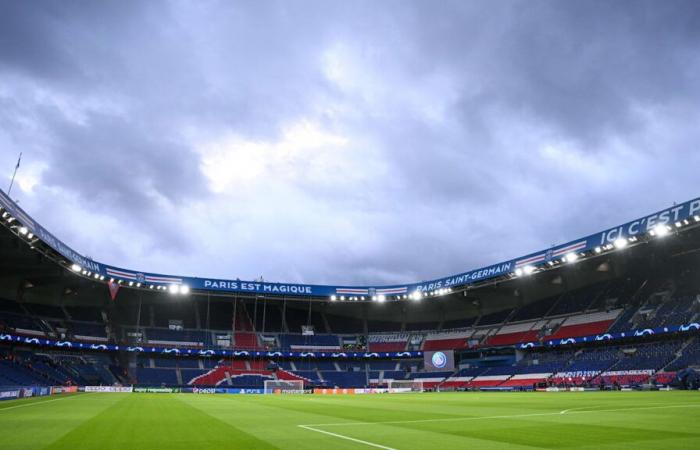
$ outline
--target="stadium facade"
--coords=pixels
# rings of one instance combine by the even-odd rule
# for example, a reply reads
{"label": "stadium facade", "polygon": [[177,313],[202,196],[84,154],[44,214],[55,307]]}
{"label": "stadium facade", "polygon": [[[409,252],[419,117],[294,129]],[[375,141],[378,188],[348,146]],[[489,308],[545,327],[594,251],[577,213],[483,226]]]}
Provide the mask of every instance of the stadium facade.
{"label": "stadium facade", "polygon": [[695,199],[606,230],[547,249],[480,268],[429,281],[387,286],[340,286],[213,279],[139,271],[96,262],[71,249],[0,191],[0,251],[0,386],[136,385],[145,388],[228,389],[261,390],[267,381],[289,381],[319,388],[362,388],[415,383],[430,389],[531,389],[558,386],[696,386],[695,368],[700,362],[700,199]]}

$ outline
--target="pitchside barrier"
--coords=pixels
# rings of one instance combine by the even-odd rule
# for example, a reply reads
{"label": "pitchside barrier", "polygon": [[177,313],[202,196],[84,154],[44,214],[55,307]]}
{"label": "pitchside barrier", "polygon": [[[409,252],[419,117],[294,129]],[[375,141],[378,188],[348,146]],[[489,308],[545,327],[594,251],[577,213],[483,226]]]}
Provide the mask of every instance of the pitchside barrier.
{"label": "pitchside barrier", "polygon": [[78,389],[82,392],[93,393],[133,393],[133,386],[85,386]]}
{"label": "pitchside barrier", "polygon": [[76,392],[78,391],[77,387],[56,387],[34,386],[22,386],[20,387],[0,387],[0,401],[34,397],[54,395],[59,394]]}

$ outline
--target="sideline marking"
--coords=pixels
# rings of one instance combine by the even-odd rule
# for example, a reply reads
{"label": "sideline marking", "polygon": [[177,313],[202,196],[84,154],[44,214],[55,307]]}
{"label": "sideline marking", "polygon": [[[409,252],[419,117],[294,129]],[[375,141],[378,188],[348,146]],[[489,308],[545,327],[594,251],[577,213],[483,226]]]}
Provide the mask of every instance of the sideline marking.
{"label": "sideline marking", "polygon": [[[531,417],[550,416],[561,415],[563,412],[549,412],[547,413],[536,413],[516,415],[483,416],[475,417],[465,417],[443,418],[396,421],[370,422],[342,422],[318,424],[298,425],[305,428],[309,427],[332,426],[378,425],[387,424],[402,424],[421,423],[438,422],[461,421],[492,419],[501,419]],[[700,402],[693,404],[685,404],[658,406],[627,408],[593,410],[581,410],[577,411],[569,410],[569,415],[576,414],[597,413],[627,411],[676,408],[693,408],[700,407]]]}
{"label": "sideline marking", "polygon": [[0,412],[7,410],[15,409],[18,408],[31,406],[41,404],[57,401],[75,397],[77,397],[73,395],[69,396],[48,400],[44,401],[34,402],[18,405],[6,407],[4,408],[0,408]]}
{"label": "sideline marking", "polygon": [[386,450],[397,450],[394,448],[370,442],[331,432],[314,428],[314,427],[307,425],[298,425],[298,427],[308,430],[332,436],[337,438],[355,442],[369,446]]}

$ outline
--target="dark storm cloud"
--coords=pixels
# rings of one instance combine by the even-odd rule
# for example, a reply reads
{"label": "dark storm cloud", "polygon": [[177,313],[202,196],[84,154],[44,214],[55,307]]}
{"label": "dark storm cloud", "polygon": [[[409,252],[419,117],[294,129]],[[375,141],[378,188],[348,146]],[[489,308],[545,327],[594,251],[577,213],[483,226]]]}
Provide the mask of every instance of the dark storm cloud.
{"label": "dark storm cloud", "polygon": [[473,268],[587,234],[697,195],[695,167],[699,166],[700,8],[696,2],[623,1],[376,2],[3,2],[0,10],[0,165],[10,169],[19,150],[26,153],[15,196],[56,234],[97,259],[146,270],[312,282],[386,282],[419,280]]}

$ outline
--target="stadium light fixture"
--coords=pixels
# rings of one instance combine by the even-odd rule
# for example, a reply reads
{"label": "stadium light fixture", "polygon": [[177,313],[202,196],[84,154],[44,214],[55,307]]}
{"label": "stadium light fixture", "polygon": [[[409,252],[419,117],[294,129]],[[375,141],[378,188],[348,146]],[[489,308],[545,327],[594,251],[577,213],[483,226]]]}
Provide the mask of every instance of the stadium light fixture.
{"label": "stadium light fixture", "polygon": [[415,301],[421,300],[423,296],[421,291],[417,290],[410,294],[410,298]]}
{"label": "stadium light fixture", "polygon": [[75,272],[79,272],[83,269],[77,264],[73,264],[71,267],[71,271],[72,270]]}
{"label": "stadium light fixture", "polygon": [[381,294],[377,296],[378,301],[380,302],[384,302],[386,300],[386,296],[383,294]]}
{"label": "stadium light fixture", "polygon": [[172,294],[176,294],[179,292],[179,288],[178,285],[174,284],[171,284],[169,287],[169,292]]}
{"label": "stadium light fixture", "polygon": [[179,288],[179,293],[183,295],[186,295],[190,293],[190,287],[187,285],[181,285]]}
{"label": "stadium light fixture", "polygon": [[618,249],[622,249],[626,247],[628,245],[628,241],[625,239],[621,237],[619,238],[617,238],[613,243],[614,247]]}
{"label": "stadium light fixture", "polygon": [[345,296],[341,296],[340,299],[342,301],[346,300],[345,299]]}
{"label": "stadium light fixture", "polygon": [[600,254],[602,252],[602,248],[598,246],[594,248],[594,252],[597,254]]}
{"label": "stadium light fixture", "polygon": [[331,295],[330,298],[331,301],[335,301],[337,300],[337,296],[335,295]]}
{"label": "stadium light fixture", "polygon": [[700,222],[700,216],[696,215],[694,217],[695,222]]}
{"label": "stadium light fixture", "polygon": [[129,284],[130,287],[134,285],[134,282],[132,281],[130,281]]}
{"label": "stadium light fixture", "polygon": [[567,253],[564,258],[564,261],[568,263],[574,263],[578,260],[579,256],[575,253],[571,252],[569,253]]}
{"label": "stadium light fixture", "polygon": [[27,235],[28,231],[28,228],[24,226],[23,226],[18,229],[20,230],[18,230],[21,235]]}

